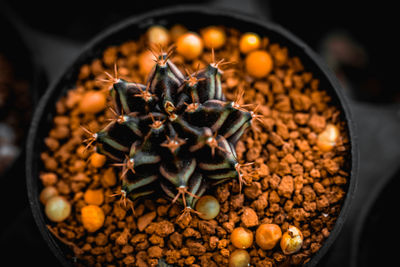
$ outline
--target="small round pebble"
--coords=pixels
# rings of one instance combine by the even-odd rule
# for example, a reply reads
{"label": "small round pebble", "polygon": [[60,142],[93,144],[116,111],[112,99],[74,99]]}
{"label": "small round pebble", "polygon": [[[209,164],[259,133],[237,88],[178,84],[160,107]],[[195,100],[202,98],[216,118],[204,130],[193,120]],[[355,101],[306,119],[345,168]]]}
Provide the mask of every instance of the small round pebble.
{"label": "small round pebble", "polygon": [[267,52],[263,50],[255,50],[257,51],[253,51],[248,54],[245,60],[245,64],[247,72],[252,76],[256,78],[261,78],[265,77],[272,71],[273,67],[273,61],[271,55]]}
{"label": "small round pebble", "polygon": [[149,28],[147,32],[147,36],[150,43],[163,46],[164,47],[168,45],[169,41],[169,34],[168,30],[164,27],[159,25],[154,25]]}
{"label": "small round pebble", "polygon": [[278,225],[274,224],[261,224],[256,231],[256,242],[258,246],[265,250],[269,250],[274,248],[281,238],[282,237],[282,233],[281,229]]}
{"label": "small round pebble", "polygon": [[245,267],[250,266],[250,257],[249,253],[245,250],[241,249],[236,249],[231,255],[229,259],[229,267]]}
{"label": "small round pebble", "polygon": [[45,213],[50,220],[54,222],[61,222],[68,218],[71,212],[71,205],[64,197],[60,196],[54,196],[49,199],[48,200],[45,206]]}
{"label": "small round pebble", "polygon": [[208,195],[201,197],[198,201],[196,205],[196,210],[200,213],[199,217],[206,220],[210,220],[213,219],[219,214],[220,210],[220,205],[218,201],[215,197]]}
{"label": "small round pebble", "polygon": [[101,228],[104,224],[105,216],[103,211],[99,206],[95,205],[87,205],[82,208],[81,213],[82,217],[82,221],[84,228],[90,232],[94,232]]}
{"label": "small round pebble", "polygon": [[242,227],[236,227],[232,232],[231,237],[231,241],[232,243],[236,248],[243,249],[249,248],[253,243],[253,232],[249,230]]}
{"label": "small round pebble", "polygon": [[199,35],[197,33],[189,32],[184,34],[179,37],[176,43],[176,47],[177,45],[176,51],[187,59],[192,60],[200,56],[203,51],[203,42]]}
{"label": "small round pebble", "polygon": [[107,102],[105,94],[99,91],[89,91],[84,94],[82,99],[81,100],[79,105],[81,112],[86,113],[90,113],[94,114],[99,112],[103,110],[106,106],[106,102]]}
{"label": "small round pebble", "polygon": [[288,230],[283,234],[280,244],[282,251],[287,255],[292,254],[297,252],[301,249],[303,242],[303,235],[302,233],[297,227],[293,226],[289,226]]}
{"label": "small round pebble", "polygon": [[202,30],[201,34],[203,38],[205,47],[217,49],[222,47],[226,42],[226,35],[224,31],[220,28],[214,26],[210,26]]}
{"label": "small round pebble", "polygon": [[261,40],[259,36],[255,33],[254,33],[249,32],[242,35],[239,41],[239,48],[242,53],[246,54],[254,50],[260,49],[259,48],[261,44]]}
{"label": "small round pebble", "polygon": [[53,197],[54,196],[58,195],[58,190],[53,186],[46,186],[41,192],[39,198],[40,196],[40,199],[41,203],[45,205],[49,199]]}

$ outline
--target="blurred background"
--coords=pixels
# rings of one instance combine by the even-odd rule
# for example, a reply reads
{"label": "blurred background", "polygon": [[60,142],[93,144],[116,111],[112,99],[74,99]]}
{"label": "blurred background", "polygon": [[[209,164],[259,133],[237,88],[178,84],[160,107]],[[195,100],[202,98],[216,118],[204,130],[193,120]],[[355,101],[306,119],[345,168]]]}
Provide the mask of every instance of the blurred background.
{"label": "blurred background", "polygon": [[[399,20],[394,4],[370,2],[352,3],[348,1],[296,1],[236,0],[140,1],[113,1],[105,3],[73,0],[42,3],[36,1],[0,0],[0,172],[1,186],[0,201],[3,213],[0,228],[0,255],[11,260],[19,256],[17,267],[26,263],[59,266],[37,230],[29,209],[25,186],[24,167],[24,143],[34,106],[47,86],[77,54],[83,45],[106,28],[125,18],[151,10],[179,4],[197,4],[230,9],[280,24],[313,48],[336,74],[350,100],[352,112],[358,128],[360,152],[360,165],[358,189],[351,212],[339,237],[322,262],[320,266],[384,266],[395,258],[395,246],[390,246],[391,229],[386,227],[393,216],[399,202],[395,196],[400,177],[398,170],[400,159],[400,117],[399,60],[398,43],[395,39],[398,31]],[[40,88],[32,93],[32,87]]]}

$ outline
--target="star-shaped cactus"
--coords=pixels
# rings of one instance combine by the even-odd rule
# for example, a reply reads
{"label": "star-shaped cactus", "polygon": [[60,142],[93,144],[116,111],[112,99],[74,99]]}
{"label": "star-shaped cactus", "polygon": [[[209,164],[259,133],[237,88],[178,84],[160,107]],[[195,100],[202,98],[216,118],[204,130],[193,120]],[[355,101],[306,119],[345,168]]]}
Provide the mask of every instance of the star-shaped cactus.
{"label": "star-shaped cactus", "polygon": [[117,162],[113,165],[122,167],[122,193],[132,201],[141,196],[149,195],[160,189],[174,202],[178,201],[187,208],[193,208],[197,198],[203,194],[209,185],[213,185],[233,179],[239,179],[241,187],[243,180],[235,150],[235,144],[254,120],[259,119],[259,115],[247,110],[247,106],[239,104],[244,93],[242,90],[235,101],[227,101],[222,91],[221,80],[222,72],[219,68],[223,61],[216,62],[215,60],[202,70],[190,73],[186,69],[186,77],[170,60],[172,49],[166,53],[160,52],[146,85],[133,83],[117,78],[110,79],[113,84],[110,91],[114,106],[112,110],[115,116],[107,127],[96,133],[90,133],[89,142],[95,142],[97,151],[106,155],[112,160]]}

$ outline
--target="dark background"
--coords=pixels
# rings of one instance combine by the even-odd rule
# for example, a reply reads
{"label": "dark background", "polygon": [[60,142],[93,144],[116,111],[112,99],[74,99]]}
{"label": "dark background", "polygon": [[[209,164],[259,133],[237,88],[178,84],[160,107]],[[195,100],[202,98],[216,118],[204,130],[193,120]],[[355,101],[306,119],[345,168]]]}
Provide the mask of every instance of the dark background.
{"label": "dark background", "polygon": [[32,28],[62,41],[77,44],[82,44],[87,41],[107,27],[129,16],[162,7],[184,3],[227,7],[238,11],[256,15],[262,19],[266,19],[280,24],[292,32],[317,51],[325,39],[338,31],[346,34],[366,52],[366,64],[357,68],[348,65],[342,66],[347,75],[351,76],[358,99],[374,102],[385,102],[400,101],[399,91],[396,87],[398,70],[399,54],[396,50],[399,44],[396,39],[399,21],[395,4],[371,2],[358,3],[349,1],[274,1],[252,0],[247,1],[231,0],[192,0],[180,1],[176,0],[164,1],[157,0],[149,1],[124,1],[116,0],[104,3],[89,1],[72,0],[68,1],[52,1],[48,3],[40,3],[36,1],[0,0],[7,3],[16,14],[28,25]]}
{"label": "dark background", "polygon": [[[184,3],[200,4],[215,7],[226,7],[278,23],[296,35],[321,55],[338,76],[350,101],[352,112],[357,123],[360,152],[360,166],[357,191],[349,217],[340,235],[320,265],[325,266],[377,266],[385,266],[396,257],[395,248],[390,241],[394,234],[395,221],[389,222],[398,210],[396,194],[400,177],[397,171],[400,159],[400,132],[399,44],[397,40],[399,20],[395,4],[372,2],[353,3],[342,1],[265,1],[259,0],[245,1],[241,0],[195,1],[122,1],[114,0],[108,3],[76,1],[54,1],[46,4],[33,1],[0,0],[0,15],[5,17],[23,33],[23,40],[29,44],[28,54],[33,55],[32,59],[20,56],[17,64],[40,64],[41,71],[34,70],[36,83],[44,90],[49,82],[72,60],[82,45],[104,29],[129,16],[162,7]],[[25,189],[23,152],[10,171],[1,177],[0,201],[2,210],[0,229],[0,252],[2,262],[12,260],[14,266],[32,265],[59,266],[42,239],[31,216]],[[3,44],[9,36],[1,32],[0,39]],[[14,50],[9,53],[22,54]]]}

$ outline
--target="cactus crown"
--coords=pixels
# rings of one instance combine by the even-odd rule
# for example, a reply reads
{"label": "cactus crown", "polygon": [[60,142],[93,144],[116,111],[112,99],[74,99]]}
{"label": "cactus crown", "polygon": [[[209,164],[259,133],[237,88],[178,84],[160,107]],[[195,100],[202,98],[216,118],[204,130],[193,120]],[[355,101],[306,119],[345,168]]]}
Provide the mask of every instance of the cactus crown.
{"label": "cactus crown", "polygon": [[243,91],[235,102],[226,101],[221,86],[222,71],[218,68],[223,61],[215,62],[213,53],[213,61],[204,69],[191,74],[187,70],[185,77],[169,59],[174,49],[170,49],[167,53],[160,52],[146,85],[131,83],[115,77],[110,92],[114,105],[113,113],[115,117],[107,127],[91,136],[91,141],[96,143],[96,151],[106,155],[111,159],[118,162],[113,165],[122,167],[121,186],[121,194],[133,201],[139,197],[151,194],[160,187],[173,202],[178,201],[186,208],[193,208],[197,198],[203,194],[208,186],[223,182],[238,177],[241,185],[243,180],[235,150],[235,144],[257,115],[252,111],[247,111],[239,104]]}

